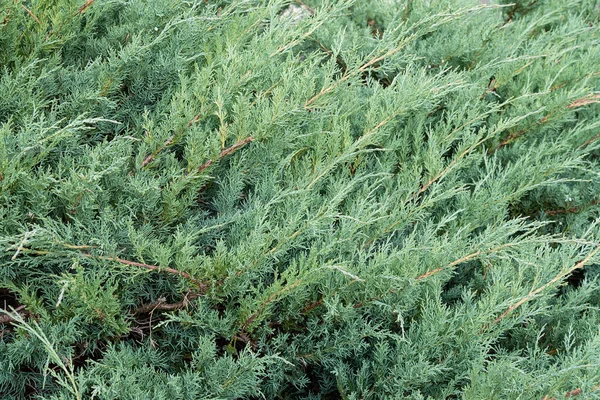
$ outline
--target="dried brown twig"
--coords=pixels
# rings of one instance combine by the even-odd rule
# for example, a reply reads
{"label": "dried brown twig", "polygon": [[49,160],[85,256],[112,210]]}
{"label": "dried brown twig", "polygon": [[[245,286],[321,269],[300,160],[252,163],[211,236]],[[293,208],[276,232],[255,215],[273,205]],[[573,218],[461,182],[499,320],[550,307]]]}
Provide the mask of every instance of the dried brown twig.
{"label": "dried brown twig", "polygon": [[176,303],[167,303],[165,298],[160,298],[155,302],[148,303],[141,306],[134,310],[134,314],[138,315],[141,314],[145,314],[156,311],[173,311],[181,309],[188,307],[191,301],[201,296],[201,293],[188,292],[184,297],[183,301]]}

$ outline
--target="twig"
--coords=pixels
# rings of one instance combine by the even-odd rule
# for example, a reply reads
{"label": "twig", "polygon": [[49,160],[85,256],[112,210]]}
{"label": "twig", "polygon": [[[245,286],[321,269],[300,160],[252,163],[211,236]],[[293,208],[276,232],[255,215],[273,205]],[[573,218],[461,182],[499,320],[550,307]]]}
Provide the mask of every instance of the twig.
{"label": "twig", "polygon": [[303,308],[300,312],[301,314],[305,314],[324,303],[324,297],[323,297],[316,301],[315,301],[308,305]]}
{"label": "twig", "polygon": [[36,21],[39,26],[41,26],[40,20],[34,15],[32,11],[28,9],[25,5],[21,4],[21,7]]}
{"label": "twig", "polygon": [[205,293],[208,288],[207,284],[196,279],[192,277],[189,273],[182,271],[169,267],[163,267],[122,259],[118,257],[95,256],[89,253],[79,253],[84,257],[116,262],[127,265],[135,266],[159,272],[162,271],[178,275],[191,281],[195,283],[198,287],[201,293]]}
{"label": "twig", "polygon": [[[480,255],[482,251],[478,251],[473,253],[466,256],[460,258],[452,262],[445,266],[427,272],[421,275],[416,278],[417,281],[424,279],[441,271],[452,267],[458,265],[462,263],[470,260]],[[496,248],[489,251],[489,252],[493,252],[499,248]]]}
{"label": "twig", "polygon": [[589,95],[576,100],[567,105],[567,108],[571,109],[594,103],[600,103],[600,94],[596,94],[594,95]]}
{"label": "twig", "polygon": [[[83,252],[79,252],[78,254],[84,257],[94,259],[116,262],[127,265],[135,266],[159,272],[166,272],[177,275],[189,280],[197,285],[199,290],[199,293],[204,294],[208,288],[208,284],[197,279],[191,276],[189,273],[169,267],[162,267],[128,260],[116,257],[101,256]],[[22,248],[22,252],[32,253],[38,255],[53,255],[56,254],[50,251],[27,249],[29,248]],[[66,245],[63,244],[66,248],[79,249],[89,248],[93,246],[80,246]]]}
{"label": "twig", "polygon": [[507,316],[513,311],[525,303],[535,298],[535,296],[553,284],[559,281],[571,273],[576,270],[584,267],[600,249],[600,245],[599,245],[591,251],[584,259],[571,268],[564,272],[560,273],[548,282],[545,284],[534,290],[530,291],[530,293],[511,306],[502,314],[498,317],[488,326],[484,326],[480,332],[481,333],[483,332],[493,325],[497,324],[499,322]]}
{"label": "twig", "polygon": [[324,95],[332,91],[336,87],[353,76],[362,73],[370,67],[382,60],[393,55],[401,50],[412,40],[415,35],[413,34],[407,38],[404,43],[397,47],[388,51],[382,55],[381,55],[370,60],[354,71],[344,74],[340,79],[336,81],[326,88],[323,89],[308,100],[304,103],[304,108],[309,108],[310,105]]}
{"label": "twig", "polygon": [[519,137],[529,130],[531,128],[527,128],[519,131],[515,133],[511,134],[501,142],[499,143],[497,147],[492,150],[489,151],[490,154],[495,151],[505,146],[511,142],[515,139]]}
{"label": "twig", "polygon": [[[545,214],[550,216],[562,214],[578,213],[579,212],[587,207],[590,207],[598,204],[600,200],[599,199],[595,199],[588,204],[572,207],[564,209],[560,209],[545,211],[543,211]],[[541,211],[537,213],[536,214],[542,213],[541,212]]]}
{"label": "twig", "polygon": [[[15,320],[12,315],[7,313],[1,316],[0,317],[0,324],[4,324],[14,322]],[[25,305],[22,305],[14,309],[14,313],[15,312],[22,315],[23,316],[29,315],[29,311],[25,310]],[[1,310],[4,311],[6,310]]]}
{"label": "twig", "polygon": [[488,139],[487,137],[480,140],[465,150],[455,158],[438,174],[421,187],[418,191],[413,193],[411,199],[415,199],[425,192],[434,183],[440,180],[450,171],[451,171],[460,160],[476,148]]}
{"label": "twig", "polygon": [[[155,157],[172,144],[175,140],[176,134],[174,134],[169,138],[167,139],[163,146],[157,149],[157,150],[146,157],[141,164],[140,168],[144,168],[148,164],[153,161]],[[188,122],[187,127],[188,129],[200,120],[201,116],[205,113],[201,112],[197,114]]]}
{"label": "twig", "polygon": [[78,11],[75,15],[77,15],[81,14],[90,6],[96,1],[94,0],[86,0],[86,2],[80,7]]}
{"label": "twig", "polygon": [[[174,139],[175,135],[173,135],[166,141],[164,145],[151,154],[146,157],[141,164],[140,168],[144,167],[152,161],[156,156],[170,145],[171,145]],[[190,126],[189,123],[188,126]]]}
{"label": "twig", "polygon": [[180,302],[176,303],[166,303],[166,299],[162,298],[155,302],[145,304],[135,309],[134,314],[138,315],[141,314],[146,314],[153,311],[157,310],[162,311],[173,311],[185,308],[189,305],[190,301],[197,298],[202,295],[199,293],[189,293],[184,296],[184,300]]}
{"label": "twig", "polygon": [[[523,135],[525,133],[533,128],[543,124],[549,121],[551,117],[556,111],[556,110],[546,115],[542,119],[535,123],[530,127],[521,130],[510,135],[498,144],[497,147],[489,151],[489,153],[496,151],[501,148]],[[580,107],[586,105],[596,103],[600,103],[600,93],[595,95],[589,95],[573,101],[566,106],[567,109],[571,109]],[[600,134],[582,145],[580,148],[584,148],[592,142],[600,137]]]}
{"label": "twig", "polygon": [[578,148],[582,149],[586,147],[595,141],[600,138],[600,134],[597,135],[587,141]]}
{"label": "twig", "polygon": [[[255,138],[252,136],[249,137],[240,141],[236,143],[230,147],[222,151],[219,155],[219,159],[223,158],[226,156],[231,154],[241,147],[242,147],[250,142],[254,141]],[[212,165],[214,161],[215,160],[211,159],[205,163],[198,168],[198,172],[200,172]]]}
{"label": "twig", "polygon": [[306,9],[313,15],[317,12],[312,8],[306,4],[301,0],[296,0],[296,2]]}
{"label": "twig", "polygon": [[249,325],[263,312],[265,308],[282,294],[300,285],[301,283],[301,279],[299,279],[294,282],[284,287],[280,290],[276,292],[271,294],[260,306],[257,311],[252,314],[251,316],[246,319],[242,325],[241,330],[238,336],[243,336],[247,332],[245,332]]}
{"label": "twig", "polygon": [[578,395],[582,393],[582,389],[581,388],[577,388],[577,389],[572,390],[565,394],[565,398],[573,397]]}

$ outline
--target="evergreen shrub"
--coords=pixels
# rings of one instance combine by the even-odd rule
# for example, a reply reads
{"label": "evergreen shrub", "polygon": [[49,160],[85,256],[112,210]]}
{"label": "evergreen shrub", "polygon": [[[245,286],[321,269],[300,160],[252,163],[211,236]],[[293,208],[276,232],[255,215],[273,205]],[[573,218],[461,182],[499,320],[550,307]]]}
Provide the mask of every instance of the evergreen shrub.
{"label": "evergreen shrub", "polygon": [[0,394],[2,399],[517,399],[600,398],[600,2],[596,0],[421,0],[214,0],[0,0]]}

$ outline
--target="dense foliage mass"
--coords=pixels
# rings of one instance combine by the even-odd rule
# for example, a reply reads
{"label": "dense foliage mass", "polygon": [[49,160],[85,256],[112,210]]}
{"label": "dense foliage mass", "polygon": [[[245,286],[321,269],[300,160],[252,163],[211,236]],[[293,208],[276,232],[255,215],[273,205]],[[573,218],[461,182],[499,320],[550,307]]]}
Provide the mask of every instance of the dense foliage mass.
{"label": "dense foliage mass", "polygon": [[481,3],[476,0],[333,0],[294,2],[278,0],[0,0],[0,391],[2,399],[390,399],[503,399],[600,398],[600,2],[596,0],[524,0]]}

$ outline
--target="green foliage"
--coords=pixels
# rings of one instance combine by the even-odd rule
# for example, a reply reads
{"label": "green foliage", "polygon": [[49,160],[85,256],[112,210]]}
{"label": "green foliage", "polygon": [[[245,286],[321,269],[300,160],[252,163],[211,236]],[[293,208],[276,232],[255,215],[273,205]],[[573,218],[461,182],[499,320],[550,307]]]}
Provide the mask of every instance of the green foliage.
{"label": "green foliage", "polygon": [[2,399],[298,399],[501,399],[600,398],[600,11],[597,0],[471,1],[333,0],[294,2],[283,0],[182,1],[72,0],[0,0],[0,392]]}

